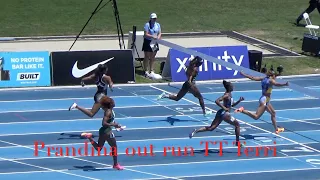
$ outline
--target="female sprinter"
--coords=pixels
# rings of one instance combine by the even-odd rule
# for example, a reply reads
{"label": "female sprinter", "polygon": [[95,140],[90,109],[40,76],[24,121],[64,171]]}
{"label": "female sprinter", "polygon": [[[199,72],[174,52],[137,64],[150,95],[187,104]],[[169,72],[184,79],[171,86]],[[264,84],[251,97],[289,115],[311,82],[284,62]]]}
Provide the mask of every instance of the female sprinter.
{"label": "female sprinter", "polygon": [[[237,147],[239,143],[240,129],[240,125],[238,121],[233,117],[231,116],[230,112],[230,108],[236,106],[242,101],[245,99],[242,97],[236,102],[234,103],[232,96],[233,86],[231,82],[226,82],[228,81],[223,80],[223,84],[226,90],[223,96],[219,97],[215,102],[221,108],[216,114],[215,118],[212,123],[211,126],[203,127],[199,129],[195,129],[192,133],[190,133],[189,137],[192,138],[196,133],[208,131],[212,131],[218,127],[222,121],[224,121],[234,126],[235,127],[236,141],[236,145]],[[223,104],[219,103],[223,100]],[[241,148],[244,145],[240,144]]]}
{"label": "female sprinter", "polygon": [[94,117],[94,116],[99,110],[101,106],[99,102],[99,100],[103,97],[107,95],[107,86],[109,85],[110,90],[113,91],[112,89],[113,83],[111,77],[106,75],[108,69],[107,65],[99,65],[96,69],[95,73],[87,77],[82,78],[81,84],[84,86],[84,81],[93,80],[95,80],[95,82],[97,86],[97,91],[94,96],[94,100],[95,102],[91,110],[88,110],[79,106],[75,103],[74,103],[69,107],[69,111],[76,108],[81,111],[85,114],[90,117]]}
{"label": "female sprinter", "polygon": [[284,84],[277,83],[275,80],[276,78],[276,73],[273,71],[268,71],[270,72],[266,72],[266,77],[256,77],[250,76],[241,72],[239,73],[242,75],[252,80],[257,81],[261,81],[262,91],[262,95],[259,100],[259,106],[255,114],[246,110],[242,107],[241,107],[234,112],[241,112],[247,115],[256,120],[258,120],[263,114],[266,110],[271,114],[271,118],[273,125],[275,129],[275,133],[278,134],[284,131],[284,128],[280,127],[278,128],[276,120],[276,114],[274,109],[270,102],[271,98],[272,91],[273,85],[279,87],[284,86],[288,86],[288,81]]}
{"label": "female sprinter", "polygon": [[[99,130],[99,136],[98,143],[96,143],[92,137],[92,133],[82,133],[81,136],[89,139],[93,147],[98,151],[104,150],[103,149],[103,147],[105,143],[106,140],[110,146],[110,147],[115,148],[116,151],[117,149],[117,145],[116,141],[115,136],[112,131],[112,127],[118,128],[122,127],[119,124],[114,121],[114,117],[112,111],[112,110],[115,105],[115,103],[113,99],[109,97],[105,96],[103,97],[102,97],[100,101],[102,109],[105,111],[102,123],[102,127]],[[114,163],[113,168],[119,170],[123,170],[123,167],[118,163],[117,159],[117,155],[113,155],[113,159]]]}
{"label": "female sprinter", "polygon": [[164,93],[161,94],[158,98],[158,100],[165,98],[167,98],[173,100],[178,101],[185,96],[186,93],[188,92],[192,93],[195,97],[199,99],[199,102],[202,108],[204,116],[205,116],[212,113],[213,112],[206,112],[203,98],[199,90],[196,86],[195,84],[195,80],[198,74],[198,70],[199,66],[201,66],[203,62],[203,59],[197,56],[193,59],[192,59],[188,67],[187,66],[186,75],[188,80],[184,83],[181,89],[177,95],[167,95]]}

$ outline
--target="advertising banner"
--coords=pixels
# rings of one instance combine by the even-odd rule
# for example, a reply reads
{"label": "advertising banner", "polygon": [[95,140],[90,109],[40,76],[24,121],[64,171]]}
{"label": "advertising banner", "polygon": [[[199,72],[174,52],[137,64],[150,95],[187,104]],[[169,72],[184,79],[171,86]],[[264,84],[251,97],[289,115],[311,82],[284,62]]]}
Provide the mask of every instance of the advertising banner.
{"label": "advertising banner", "polygon": [[[249,68],[249,64],[248,51],[247,46],[221,46],[219,47],[207,47],[189,48],[197,51],[202,53],[216,58],[222,61],[230,62],[243,67]],[[196,80],[210,80],[229,79],[233,79],[242,78],[238,71],[227,67],[222,66],[218,64],[210,62],[211,61],[204,60],[204,63],[199,68],[199,74]],[[185,71],[186,66],[188,66],[191,55],[178,51],[174,49],[170,49],[169,52],[171,71],[171,75],[172,81],[179,82],[185,81],[187,80],[186,76]]]}
{"label": "advertising banner", "polygon": [[44,52],[0,52],[0,88],[7,87],[20,87],[41,86],[51,86],[50,65],[49,56],[49,52]]}

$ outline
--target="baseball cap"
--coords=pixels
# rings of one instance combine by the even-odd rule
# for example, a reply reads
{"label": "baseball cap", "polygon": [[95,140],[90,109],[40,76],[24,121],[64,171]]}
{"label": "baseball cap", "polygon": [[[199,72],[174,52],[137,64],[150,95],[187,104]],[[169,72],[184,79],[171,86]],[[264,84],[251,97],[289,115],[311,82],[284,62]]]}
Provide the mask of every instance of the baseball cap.
{"label": "baseball cap", "polygon": [[157,18],[157,15],[154,13],[153,12],[150,16],[151,19],[156,18]]}

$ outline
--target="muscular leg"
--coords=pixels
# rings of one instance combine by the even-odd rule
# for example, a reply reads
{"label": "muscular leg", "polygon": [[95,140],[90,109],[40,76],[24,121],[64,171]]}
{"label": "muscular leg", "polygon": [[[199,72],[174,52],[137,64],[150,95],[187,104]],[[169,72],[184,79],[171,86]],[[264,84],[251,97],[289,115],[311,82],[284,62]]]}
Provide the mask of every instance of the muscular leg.
{"label": "muscular leg", "polygon": [[203,110],[203,114],[207,113],[206,112],[203,98],[198,88],[194,85],[192,85],[190,89],[190,91],[195,97],[199,99],[199,102],[202,109]]}
{"label": "muscular leg", "polygon": [[98,142],[97,144],[91,136],[89,139],[89,140],[92,145],[95,149],[95,150],[100,151],[101,151],[104,145],[106,140],[106,136],[105,135],[101,136],[100,134],[98,141]]}
{"label": "muscular leg", "polygon": [[216,117],[212,123],[211,126],[208,126],[200,128],[199,129],[195,131],[195,133],[209,131],[213,131],[215,129],[221,124],[222,120],[220,117]]}
{"label": "muscular leg", "polygon": [[230,114],[231,113],[226,113],[224,117],[224,121],[231,125],[233,125],[235,128],[236,139],[237,145],[238,145],[240,134],[240,125],[238,121],[237,120],[233,120],[232,122],[231,118],[232,118]]}
{"label": "muscular leg", "polygon": [[266,106],[262,103],[260,103],[260,104],[256,112],[257,113],[252,113],[252,112],[245,110],[244,110],[241,112],[247,115],[256,120],[257,120],[262,116],[266,109]]}
{"label": "muscular leg", "polygon": [[[106,139],[108,143],[111,148],[116,150],[117,152],[117,145],[115,137],[110,137],[110,135],[108,135]],[[118,154],[113,154],[114,167],[115,166],[118,164],[117,155]]]}
{"label": "muscular leg", "polygon": [[267,112],[269,112],[270,113],[272,122],[274,127],[277,132],[278,128],[276,120],[276,113],[272,105],[271,104],[270,102],[267,106]]}
{"label": "muscular leg", "polygon": [[194,135],[195,134],[201,132],[212,131],[218,127],[220,125],[222,121],[221,115],[221,111],[218,111],[215,117],[215,118],[211,124],[211,126],[201,127],[203,128],[195,129],[191,134],[190,132],[189,136],[191,139]]}
{"label": "muscular leg", "polygon": [[172,100],[178,101],[185,96],[188,91],[188,89],[184,86],[183,86],[180,91],[179,91],[177,95],[170,95],[164,97],[171,99]]}
{"label": "muscular leg", "polygon": [[77,105],[76,108],[85,114],[90,117],[94,117],[94,116],[99,110],[101,106],[100,103],[94,103],[94,104],[91,110],[86,109],[81,107]]}

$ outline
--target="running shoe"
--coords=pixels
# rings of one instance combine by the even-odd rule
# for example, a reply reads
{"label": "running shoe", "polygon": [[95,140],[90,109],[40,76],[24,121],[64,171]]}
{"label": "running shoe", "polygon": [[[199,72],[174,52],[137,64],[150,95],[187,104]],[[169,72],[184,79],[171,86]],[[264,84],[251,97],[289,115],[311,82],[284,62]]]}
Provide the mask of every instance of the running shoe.
{"label": "running shoe", "polygon": [[189,138],[191,139],[194,135],[196,131],[196,129],[194,129],[192,133],[189,134]]}
{"label": "running shoe", "polygon": [[212,115],[212,111],[206,111],[204,115],[206,117]]}
{"label": "running shoe", "polygon": [[71,111],[71,110],[76,108],[77,104],[75,103],[74,103],[69,107],[69,111]]}
{"label": "running shoe", "polygon": [[165,96],[165,92],[162,93],[162,94],[158,96],[157,100],[163,99]]}
{"label": "running shoe", "polygon": [[87,138],[91,138],[92,137],[92,133],[82,133],[81,136]]}
{"label": "running shoe", "polygon": [[244,108],[245,107],[241,107],[235,110],[236,113],[243,112]]}
{"label": "running shoe", "polygon": [[120,128],[116,128],[117,133],[118,132],[123,130],[127,127],[125,126],[121,126]]}
{"label": "running shoe", "polygon": [[279,134],[280,132],[284,132],[284,128],[277,128],[276,132],[274,133]]}
{"label": "running shoe", "polygon": [[113,168],[119,170],[123,170],[125,168],[123,167],[118,163],[119,164],[114,165]]}

